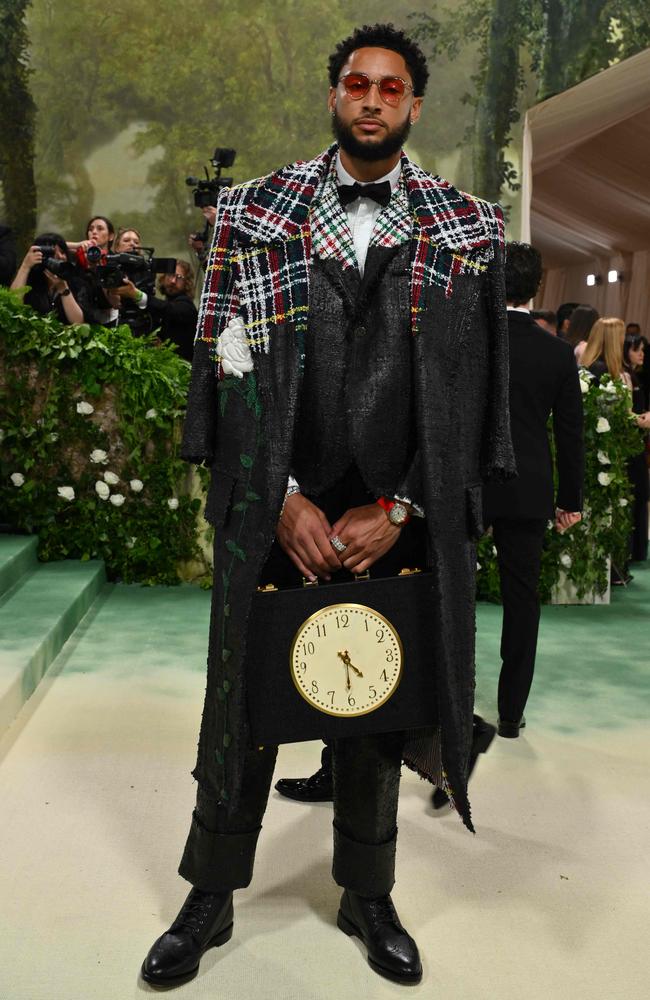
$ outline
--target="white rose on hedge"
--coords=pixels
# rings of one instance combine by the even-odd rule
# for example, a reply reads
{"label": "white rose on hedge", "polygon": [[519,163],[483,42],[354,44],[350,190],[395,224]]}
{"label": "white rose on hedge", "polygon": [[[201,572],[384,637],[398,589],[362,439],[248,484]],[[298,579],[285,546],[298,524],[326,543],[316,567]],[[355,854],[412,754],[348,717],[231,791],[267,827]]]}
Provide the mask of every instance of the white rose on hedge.
{"label": "white rose on hedge", "polygon": [[620,507],[624,507],[628,506],[628,500],[624,498],[620,498],[619,501],[619,505]]}
{"label": "white rose on hedge", "polygon": [[587,394],[589,391],[589,383],[581,378],[580,381],[580,387],[582,394]]}
{"label": "white rose on hedge", "polygon": [[603,386],[603,391],[607,393],[612,395],[617,394],[617,387],[615,383],[610,381]]}
{"label": "white rose on hedge", "polygon": [[236,316],[230,321],[217,340],[216,348],[224,373],[233,375],[241,379],[244,373],[253,370],[253,358],[246,337],[245,327],[241,316]]}
{"label": "white rose on hedge", "polygon": [[481,566],[480,562],[477,561],[476,566],[476,570],[479,571],[480,571],[482,567]]}
{"label": "white rose on hedge", "polygon": [[154,419],[158,416],[157,411],[155,408],[150,408],[150,409],[146,411],[145,416],[146,419]]}
{"label": "white rose on hedge", "polygon": [[108,460],[107,454],[104,450],[100,449],[94,449],[90,455],[90,461],[95,464],[107,464]]}
{"label": "white rose on hedge", "polygon": [[14,486],[20,487],[25,483],[25,478],[23,474],[18,472],[11,474],[11,480]]}
{"label": "white rose on hedge", "polygon": [[137,493],[142,491],[143,487],[143,482],[138,479],[132,479],[129,484],[132,491]]}
{"label": "white rose on hedge", "polygon": [[116,485],[119,481],[119,477],[114,473],[110,471],[106,471],[103,475],[105,481],[110,485]]}
{"label": "white rose on hedge", "polygon": [[61,486],[57,488],[57,493],[59,497],[66,500],[71,501],[75,499],[75,493],[73,488],[69,486]]}
{"label": "white rose on hedge", "polygon": [[95,484],[95,489],[99,497],[103,500],[107,500],[110,494],[110,490],[108,485],[102,480],[98,480]]}
{"label": "white rose on hedge", "polygon": [[0,429],[0,443],[4,440],[5,436],[5,434],[4,430]]}
{"label": "white rose on hedge", "polygon": [[608,486],[611,482],[611,474],[604,472],[600,472],[598,475],[598,481],[601,486]]}
{"label": "white rose on hedge", "polygon": [[174,497],[167,499],[168,507],[172,510],[178,509],[179,503],[178,499]]}
{"label": "white rose on hedge", "polygon": [[129,540],[127,540],[125,544],[128,549],[132,549],[136,543],[137,539],[135,536],[131,536]]}
{"label": "white rose on hedge", "polygon": [[83,401],[77,402],[76,409],[77,413],[84,415],[88,415],[94,412],[94,408],[90,403]]}
{"label": "white rose on hedge", "polygon": [[599,417],[596,426],[596,433],[604,433],[610,431],[610,425],[608,420],[604,417]]}
{"label": "white rose on hedge", "polygon": [[110,501],[114,506],[119,507],[123,505],[125,501],[125,497],[120,493],[116,493],[110,496]]}
{"label": "white rose on hedge", "polygon": [[598,450],[597,457],[600,464],[607,465],[611,464],[610,460],[607,454],[603,450]]}
{"label": "white rose on hedge", "polygon": [[566,568],[570,568],[572,564],[571,556],[567,553],[563,553],[560,557],[560,563]]}

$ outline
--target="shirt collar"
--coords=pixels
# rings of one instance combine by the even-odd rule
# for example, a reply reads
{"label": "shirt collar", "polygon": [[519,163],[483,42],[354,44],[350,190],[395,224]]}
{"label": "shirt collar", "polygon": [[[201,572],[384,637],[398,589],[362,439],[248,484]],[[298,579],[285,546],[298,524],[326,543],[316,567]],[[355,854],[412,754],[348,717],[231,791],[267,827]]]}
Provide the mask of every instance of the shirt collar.
{"label": "shirt collar", "polygon": [[507,305],[507,311],[519,312],[527,314],[530,314],[530,310],[528,308],[521,306],[513,306]]}
{"label": "shirt collar", "polygon": [[391,192],[395,191],[399,185],[401,170],[401,159],[389,173],[373,182],[359,182],[344,168],[337,153],[335,165],[337,184],[351,185],[358,182],[362,186],[367,183],[380,183],[385,181],[389,181],[391,188]]}

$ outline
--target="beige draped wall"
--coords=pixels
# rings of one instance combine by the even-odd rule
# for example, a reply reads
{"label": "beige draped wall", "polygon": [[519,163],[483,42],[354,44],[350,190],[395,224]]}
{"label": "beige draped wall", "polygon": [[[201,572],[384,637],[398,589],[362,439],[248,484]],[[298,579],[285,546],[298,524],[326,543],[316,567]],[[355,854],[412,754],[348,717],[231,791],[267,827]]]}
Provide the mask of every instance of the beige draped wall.
{"label": "beige draped wall", "polygon": [[[650,50],[646,50],[528,111],[525,122],[522,165],[522,239],[534,243],[542,252],[547,273],[536,306],[555,309],[562,301],[576,301],[594,305],[602,315],[616,315],[640,323],[645,333],[650,335]],[[608,270],[622,271],[623,281],[611,284],[607,281]],[[592,288],[586,285],[587,273],[599,274],[602,283]]]}

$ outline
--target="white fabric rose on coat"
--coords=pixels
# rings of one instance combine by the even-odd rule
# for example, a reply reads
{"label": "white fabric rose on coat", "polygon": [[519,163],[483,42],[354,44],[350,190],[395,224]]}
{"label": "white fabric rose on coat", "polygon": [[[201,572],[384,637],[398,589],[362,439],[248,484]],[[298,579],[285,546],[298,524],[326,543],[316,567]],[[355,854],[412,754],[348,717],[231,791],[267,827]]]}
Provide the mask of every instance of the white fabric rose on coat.
{"label": "white fabric rose on coat", "polygon": [[611,464],[610,460],[607,454],[603,450],[599,450],[597,454],[598,461],[600,464],[607,465]]}
{"label": "white fabric rose on coat", "polygon": [[120,493],[116,493],[110,496],[110,503],[116,507],[119,507],[123,505],[125,501],[125,497]]}
{"label": "white fabric rose on coat", "polygon": [[608,486],[611,482],[611,474],[604,472],[600,472],[598,475],[598,481],[600,485],[604,486]]}
{"label": "white fabric rose on coat", "polygon": [[168,507],[172,510],[178,509],[179,503],[178,499],[174,497],[167,499]]}
{"label": "white fabric rose on coat", "polygon": [[216,348],[224,373],[235,376],[241,379],[244,373],[253,370],[253,361],[251,352],[248,344],[243,320],[240,316],[236,316],[230,321],[217,340]]}
{"label": "white fabric rose on coat", "polygon": [[75,500],[75,492],[73,488],[69,486],[61,486],[57,488],[57,493],[60,498],[69,501]]}
{"label": "white fabric rose on coat", "polygon": [[94,407],[86,401],[81,401],[77,403],[76,408],[77,413],[83,415],[91,415],[94,411]]}
{"label": "white fabric rose on coat", "polygon": [[95,464],[107,464],[108,460],[107,454],[104,450],[100,449],[94,449],[90,455],[90,461]]}
{"label": "white fabric rose on coat", "polygon": [[133,492],[138,493],[142,491],[144,485],[142,481],[138,479],[132,479],[129,484],[130,488]]}
{"label": "white fabric rose on coat", "polygon": [[596,433],[605,433],[611,430],[610,425],[608,420],[604,417],[599,417],[596,426]]}
{"label": "white fabric rose on coat", "polygon": [[110,494],[110,490],[108,485],[102,480],[98,480],[95,484],[95,490],[101,500],[107,500]]}
{"label": "white fabric rose on coat", "polygon": [[10,475],[12,483],[15,487],[20,487],[25,483],[25,478],[23,474],[17,472]]}
{"label": "white fabric rose on coat", "polygon": [[563,553],[560,557],[560,563],[566,568],[570,568],[572,564],[572,560],[571,556],[567,553]]}
{"label": "white fabric rose on coat", "polygon": [[110,471],[106,471],[103,475],[105,481],[110,485],[116,485],[119,481],[119,477],[114,473]]}

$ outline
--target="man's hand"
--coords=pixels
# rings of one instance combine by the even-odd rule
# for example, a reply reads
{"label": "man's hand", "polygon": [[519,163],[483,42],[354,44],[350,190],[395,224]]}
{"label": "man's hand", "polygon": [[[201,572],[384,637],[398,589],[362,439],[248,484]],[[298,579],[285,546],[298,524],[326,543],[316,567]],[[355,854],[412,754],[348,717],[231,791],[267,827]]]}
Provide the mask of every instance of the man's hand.
{"label": "man's hand", "polygon": [[582,519],[582,514],[578,512],[568,512],[558,508],[556,509],[555,528],[559,533],[562,533],[577,523]]}
{"label": "man's hand", "polygon": [[349,509],[332,527],[329,537],[336,536],[348,547],[339,555],[343,566],[351,572],[357,574],[363,573],[368,569],[396,543],[402,529],[390,522],[385,512],[377,503]]}
{"label": "man's hand", "polygon": [[324,513],[300,493],[294,493],[286,499],[284,509],[276,529],[276,536],[281,546],[294,564],[305,577],[313,581],[319,576],[327,580],[331,580],[331,573],[341,569],[341,563],[330,541],[333,532]]}

